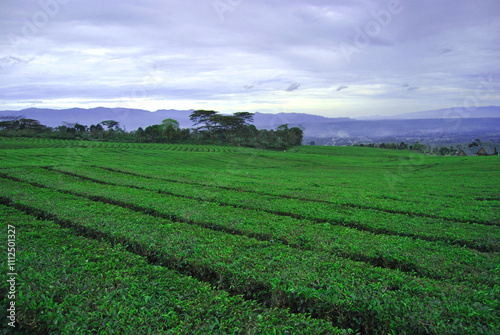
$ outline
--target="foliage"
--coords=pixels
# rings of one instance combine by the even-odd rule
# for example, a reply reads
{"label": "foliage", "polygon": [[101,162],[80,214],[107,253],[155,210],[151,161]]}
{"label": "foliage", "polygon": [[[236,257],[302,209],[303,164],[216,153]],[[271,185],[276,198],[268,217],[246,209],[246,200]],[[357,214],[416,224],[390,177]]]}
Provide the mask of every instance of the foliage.
{"label": "foliage", "polygon": [[288,129],[287,125],[279,126],[276,132],[264,130],[259,131],[251,122],[253,122],[253,113],[245,112],[240,112],[233,115],[222,115],[215,111],[197,110],[190,115],[191,121],[196,125],[202,126],[192,129],[181,129],[178,122],[172,119],[164,119],[161,124],[151,125],[128,133],[119,127],[119,122],[112,120],[105,120],[96,125],[87,126],[78,124],[64,124],[53,129],[40,125],[38,121],[20,118],[15,118],[0,122],[0,136],[12,136],[66,139],[77,139],[97,141],[113,141],[147,143],[188,143],[230,145],[283,150],[292,147],[302,145],[303,131],[299,128]]}
{"label": "foliage", "polygon": [[[0,137],[0,210],[3,223],[19,225],[19,241],[20,325],[35,332],[70,333],[69,328],[81,333],[143,332],[148,326],[151,333],[335,333],[350,328],[356,332],[383,334],[493,334],[499,332],[500,316],[499,264],[500,224],[498,185],[500,178],[497,156],[477,159],[429,156],[403,150],[393,151],[371,148],[306,146],[284,152],[214,145],[73,141],[54,139]],[[284,138],[292,131],[283,126],[273,132]],[[0,290],[5,293],[7,283],[1,283]],[[486,170],[487,178],[476,178]]]}
{"label": "foliage", "polygon": [[[148,263],[146,259],[127,251],[125,246],[103,242],[80,236],[72,229],[62,228],[54,222],[37,219],[15,209],[0,205],[0,221],[3,225],[14,223],[18,234],[17,243],[18,281],[16,305],[17,309],[17,331],[27,330],[33,333],[84,334],[96,333],[103,334],[135,334],[158,333],[167,334],[190,333],[228,333],[233,331],[257,333],[284,332],[294,330],[306,333],[347,334],[323,321],[309,319],[301,315],[294,315],[285,310],[263,308],[254,302],[244,300],[238,296],[230,296],[226,292],[215,290],[207,284],[163,267]],[[9,302],[2,293],[2,306]],[[0,289],[3,293],[6,289],[6,283],[2,282]],[[2,230],[1,236],[6,240],[6,230]]]}

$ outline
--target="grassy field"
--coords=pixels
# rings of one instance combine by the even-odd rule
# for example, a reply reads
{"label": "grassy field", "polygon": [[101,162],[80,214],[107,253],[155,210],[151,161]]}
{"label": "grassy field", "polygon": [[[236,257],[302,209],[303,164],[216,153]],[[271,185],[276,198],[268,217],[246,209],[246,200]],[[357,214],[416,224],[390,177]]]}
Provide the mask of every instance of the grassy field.
{"label": "grassy field", "polygon": [[33,334],[467,334],[500,334],[500,157],[436,157],[401,151],[352,147],[302,147],[282,152],[218,146],[143,144],[0,138],[0,214],[4,278],[11,279],[8,273],[15,273],[15,292],[6,279],[0,283],[3,332],[11,331],[8,308],[15,301],[15,330]]}

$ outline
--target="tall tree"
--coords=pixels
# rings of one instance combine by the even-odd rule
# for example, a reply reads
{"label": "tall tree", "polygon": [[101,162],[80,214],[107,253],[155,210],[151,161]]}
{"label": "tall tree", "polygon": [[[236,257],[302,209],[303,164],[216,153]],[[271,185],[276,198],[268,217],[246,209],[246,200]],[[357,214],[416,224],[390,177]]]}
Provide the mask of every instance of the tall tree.
{"label": "tall tree", "polygon": [[302,144],[303,138],[303,131],[301,128],[297,127],[293,127],[289,129],[289,146],[293,147],[294,146],[299,146]]}
{"label": "tall tree", "polygon": [[164,119],[161,124],[163,129],[167,128],[171,128],[177,130],[179,129],[179,122],[173,119],[169,118],[168,119]]}
{"label": "tall tree", "polygon": [[162,129],[160,125],[153,125],[146,127],[146,129],[144,131],[145,136],[146,135],[148,141],[151,142],[159,142],[161,141],[161,137]]}
{"label": "tall tree", "polygon": [[197,110],[192,112],[190,116],[190,120],[195,124],[193,125],[205,124],[197,129],[201,129],[204,128],[209,131],[211,131],[213,126],[215,125],[215,116],[218,115],[218,112],[211,110]]}
{"label": "tall tree", "polygon": [[0,116],[0,129],[19,129],[20,121],[20,120],[24,118],[24,116]]}
{"label": "tall tree", "polygon": [[105,126],[109,129],[108,130],[116,128],[119,126],[119,122],[114,120],[107,120],[100,122],[100,124]]}
{"label": "tall tree", "polygon": [[248,125],[252,123],[253,121],[254,113],[246,112],[238,112],[233,115],[235,116],[241,120],[242,120],[242,124],[246,124]]}
{"label": "tall tree", "polygon": [[179,125],[178,121],[169,118],[162,121],[161,127],[163,134],[166,138],[168,143],[169,142],[173,140],[174,140],[178,137],[179,133]]}
{"label": "tall tree", "polygon": [[87,126],[76,123],[74,126],[74,127],[78,133],[85,133],[87,130]]}

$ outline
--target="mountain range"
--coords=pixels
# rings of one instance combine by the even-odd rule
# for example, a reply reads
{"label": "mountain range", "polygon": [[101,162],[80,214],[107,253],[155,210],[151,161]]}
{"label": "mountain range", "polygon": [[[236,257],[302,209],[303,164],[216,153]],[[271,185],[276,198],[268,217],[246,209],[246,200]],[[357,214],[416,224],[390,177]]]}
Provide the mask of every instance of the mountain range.
{"label": "mountain range", "polygon": [[[298,126],[305,128],[304,134],[306,138],[325,138],[350,139],[354,141],[375,141],[381,138],[398,137],[414,138],[456,135],[471,136],[500,136],[500,106],[490,106],[471,109],[463,109],[453,108],[402,114],[388,117],[379,116],[362,119],[344,118],[331,118],[315,115],[299,113],[285,113],[273,114],[255,113],[253,124],[259,129],[274,129],[283,124],[287,124],[291,127]],[[21,116],[25,118],[36,119],[42,124],[52,127],[60,126],[64,123],[71,124],[77,123],[89,126],[107,120],[115,120],[120,122],[120,127],[128,131],[142,127],[143,129],[150,125],[159,124],[163,120],[169,118],[177,120],[182,128],[192,128],[194,124],[188,119],[193,110],[158,110],[154,112],[139,109],[113,108],[98,107],[90,109],[74,108],[61,110],[32,108],[16,111],[0,111],[0,119],[5,116]]]}
{"label": "mountain range", "polygon": [[442,109],[425,111],[406,113],[396,115],[388,117],[386,116],[374,116],[359,118],[362,119],[396,119],[400,120],[407,119],[405,120],[414,119],[433,119],[442,118],[446,119],[453,118],[495,118],[500,117],[500,106],[487,106],[485,107],[469,107],[471,108],[459,107]]}

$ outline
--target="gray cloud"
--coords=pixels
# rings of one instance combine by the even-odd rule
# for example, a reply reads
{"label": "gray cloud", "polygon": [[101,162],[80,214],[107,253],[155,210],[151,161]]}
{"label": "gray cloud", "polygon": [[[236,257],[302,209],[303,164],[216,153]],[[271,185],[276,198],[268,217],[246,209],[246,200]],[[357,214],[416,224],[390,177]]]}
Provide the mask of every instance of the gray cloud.
{"label": "gray cloud", "polygon": [[0,58],[0,70],[11,67],[13,67],[20,64],[26,64],[30,63],[33,59],[34,58],[28,59],[23,59],[18,57],[12,56],[5,56]]}
{"label": "gray cloud", "polygon": [[294,82],[296,83],[292,83],[285,91],[289,92],[297,90],[300,86],[300,83]]}
{"label": "gray cloud", "polygon": [[336,88],[337,93],[338,92],[342,90],[346,89],[349,87],[346,85],[342,85]]}

